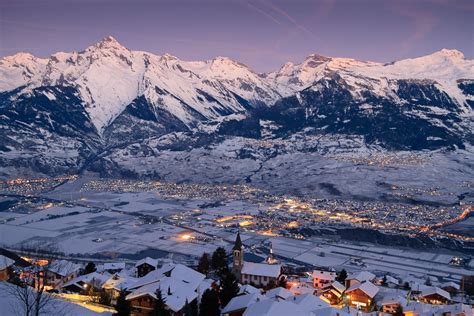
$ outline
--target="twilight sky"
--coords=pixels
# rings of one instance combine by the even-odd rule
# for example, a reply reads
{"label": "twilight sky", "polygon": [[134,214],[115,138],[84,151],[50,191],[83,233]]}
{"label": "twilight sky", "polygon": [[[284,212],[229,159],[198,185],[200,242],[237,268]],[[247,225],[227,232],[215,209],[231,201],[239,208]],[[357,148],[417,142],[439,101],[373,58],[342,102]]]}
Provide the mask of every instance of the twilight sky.
{"label": "twilight sky", "polygon": [[19,51],[27,51],[44,58],[57,51],[81,50],[108,35],[112,35],[125,46],[134,50],[143,50],[158,54],[169,53],[186,60],[200,60],[220,56],[227,56],[244,63],[258,71],[267,71],[277,69],[287,61],[299,62],[311,53],[376,61],[390,61],[427,54],[442,48],[454,48],[460,50],[469,58],[474,58],[474,0],[305,0],[164,0],[1,0],[0,5],[0,56],[11,55]]}

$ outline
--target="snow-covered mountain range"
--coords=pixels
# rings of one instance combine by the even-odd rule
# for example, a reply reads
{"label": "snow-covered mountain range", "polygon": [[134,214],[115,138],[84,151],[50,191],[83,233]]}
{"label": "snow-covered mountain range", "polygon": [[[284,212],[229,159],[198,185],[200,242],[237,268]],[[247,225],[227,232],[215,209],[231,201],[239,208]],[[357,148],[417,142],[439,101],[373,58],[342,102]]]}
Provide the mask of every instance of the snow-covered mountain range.
{"label": "snow-covered mountain range", "polygon": [[168,135],[193,135],[193,140],[180,149],[212,143],[223,137],[237,136],[255,139],[276,139],[288,137],[295,133],[330,134],[362,137],[365,143],[388,149],[417,149],[461,148],[473,143],[474,83],[474,60],[466,59],[460,51],[443,49],[430,55],[386,64],[320,56],[314,53],[298,64],[288,63],[275,72],[261,74],[240,63],[224,57],[203,61],[184,61],[168,54],[160,56],[145,52],[128,50],[110,36],[80,52],[57,53],[47,58],[38,58],[25,52],[0,59],[0,166],[13,169],[26,168],[54,175],[69,170],[76,172],[105,157],[116,149]]}

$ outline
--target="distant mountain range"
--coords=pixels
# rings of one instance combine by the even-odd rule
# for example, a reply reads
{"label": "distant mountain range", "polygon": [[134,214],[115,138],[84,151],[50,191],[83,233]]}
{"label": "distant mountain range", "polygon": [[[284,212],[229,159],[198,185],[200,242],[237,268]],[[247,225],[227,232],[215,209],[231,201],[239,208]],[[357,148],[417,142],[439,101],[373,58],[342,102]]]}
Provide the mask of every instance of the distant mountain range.
{"label": "distant mountain range", "polygon": [[296,133],[316,135],[342,135],[362,137],[365,144],[378,146],[386,150],[412,150],[461,149],[474,144],[474,60],[466,59],[460,51],[443,49],[430,55],[386,64],[312,55],[299,64],[287,63],[275,72],[261,74],[240,63],[224,57],[203,61],[184,61],[167,54],[161,56],[125,48],[111,36],[81,52],[57,53],[47,58],[38,58],[25,52],[0,59],[0,164],[6,177],[10,176],[13,170],[28,170],[50,175],[79,172],[87,169],[108,155],[133,144],[149,144],[150,140],[167,137],[159,146],[160,150],[187,150],[212,144],[229,137],[242,137],[252,139],[287,139]]}

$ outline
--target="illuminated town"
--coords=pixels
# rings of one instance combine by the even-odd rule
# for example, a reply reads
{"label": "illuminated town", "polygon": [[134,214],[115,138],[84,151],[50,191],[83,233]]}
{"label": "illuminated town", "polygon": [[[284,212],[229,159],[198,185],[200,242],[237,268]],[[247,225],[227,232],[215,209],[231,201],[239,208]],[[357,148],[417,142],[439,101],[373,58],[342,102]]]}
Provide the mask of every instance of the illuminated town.
{"label": "illuminated town", "polygon": [[[138,282],[134,265],[143,255],[153,258],[156,267],[180,264],[196,269],[203,252],[211,254],[219,247],[225,248],[230,257],[236,234],[240,232],[247,256],[254,262],[264,262],[270,251],[277,257],[282,270],[275,278],[285,278],[283,293],[288,296],[310,294],[321,301],[321,307],[332,307],[343,313],[345,308],[355,308],[364,311],[393,308],[404,305],[407,299],[422,305],[435,303],[441,311],[445,303],[469,299],[455,292],[447,300],[444,284],[460,284],[474,269],[474,263],[469,252],[462,247],[452,246],[460,243],[469,244],[473,239],[473,235],[451,232],[448,228],[471,218],[473,205],[435,206],[388,202],[319,199],[290,196],[279,196],[248,185],[177,184],[158,181],[116,180],[99,180],[73,176],[63,178],[27,180],[19,179],[2,183],[2,201],[5,208],[0,217],[2,246],[21,255],[32,256],[32,240],[52,242],[62,250],[58,259],[80,266],[92,261],[99,265],[126,265],[126,271],[118,274],[130,282]],[[83,280],[85,276],[77,274],[50,289],[67,286],[59,291],[58,297],[74,304],[80,303],[92,311],[106,313],[113,310],[113,303],[100,304],[84,290],[70,289],[72,280]],[[352,275],[369,273],[370,279],[359,280],[361,285],[370,282],[373,291],[384,294],[352,297],[349,293],[356,284],[336,282],[336,273],[343,270]],[[42,256],[25,258],[35,266],[48,266]],[[439,285],[435,296],[428,294],[427,277],[431,286]],[[406,291],[407,283],[412,287],[425,288],[427,293]],[[260,295],[271,297],[272,287],[261,285],[263,291]],[[103,271],[94,277],[108,282],[109,272]],[[398,303],[393,306],[384,306],[383,301],[389,296]],[[437,254],[438,247],[451,247],[450,254]],[[31,272],[21,270],[20,278],[32,279]],[[422,251],[417,251],[419,240],[426,240]],[[326,281],[316,278],[317,273],[325,274]],[[466,308],[461,305],[445,305],[451,308]],[[82,287],[88,284],[95,286],[89,281],[81,281]],[[387,288],[387,280],[397,283]],[[222,306],[223,314],[232,307]],[[216,279],[204,282],[212,284]]]}

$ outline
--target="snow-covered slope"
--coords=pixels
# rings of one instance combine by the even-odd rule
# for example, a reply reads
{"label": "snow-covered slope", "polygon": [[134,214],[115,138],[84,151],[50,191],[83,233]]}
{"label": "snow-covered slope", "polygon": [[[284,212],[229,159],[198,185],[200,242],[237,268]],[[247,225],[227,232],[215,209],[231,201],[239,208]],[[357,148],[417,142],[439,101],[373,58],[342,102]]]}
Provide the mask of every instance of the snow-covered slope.
{"label": "snow-covered slope", "polygon": [[[287,63],[277,71],[260,75],[244,65],[223,56],[205,61],[184,61],[168,54],[161,56],[141,51],[130,51],[110,36],[80,52],[59,52],[47,58],[38,58],[26,53],[0,58],[0,167],[31,168],[36,172],[59,174],[65,170],[75,172],[89,168],[97,161],[130,144],[145,144],[148,140],[184,132],[191,140],[168,145],[168,149],[185,150],[218,142],[224,137],[267,138],[287,138],[308,129],[317,134],[356,136],[363,138],[366,143],[390,149],[414,150],[448,148],[465,148],[467,144],[474,144],[474,62],[458,51],[445,49],[426,56],[386,64],[312,54],[299,64]],[[146,155],[135,149],[128,154],[146,158],[157,154],[147,149]],[[107,168],[121,168],[111,160]]]}
{"label": "snow-covered slope", "polygon": [[350,58],[331,58],[314,54],[309,56],[300,64],[287,63],[280,70],[267,74],[266,78],[274,83],[279,91],[284,95],[288,96],[309,87],[320,80],[336,73],[354,87],[355,92],[371,87],[381,95],[391,93],[387,83],[391,80],[402,79],[433,80],[439,85],[441,90],[445,92],[456,100],[466,113],[470,111],[466,106],[466,101],[474,98],[464,95],[458,86],[458,80],[465,79],[474,79],[474,60],[466,59],[462,52],[455,50],[443,49],[430,55],[393,62],[388,64],[358,61]]}
{"label": "snow-covered slope", "polygon": [[40,86],[72,86],[76,88],[95,127],[101,133],[137,97],[144,96],[154,107],[167,111],[190,127],[202,119],[215,119],[221,116],[243,111],[253,105],[262,104],[271,105],[283,96],[289,96],[311,86],[320,80],[336,73],[354,88],[354,94],[367,87],[382,95],[391,93],[393,89],[388,81],[392,79],[427,79],[436,81],[444,92],[456,100],[466,113],[470,110],[465,106],[467,97],[458,87],[458,79],[474,79],[474,61],[466,59],[460,51],[445,49],[427,56],[386,64],[358,61],[346,58],[333,58],[312,54],[299,64],[287,63],[278,71],[262,75],[257,74],[244,65],[222,56],[206,61],[183,61],[169,54],[159,56],[139,51],[131,51],[124,47],[112,37],[106,37],[102,41],[79,52],[57,53],[46,59],[37,58],[25,52],[0,59],[0,92],[26,86],[24,92]]}
{"label": "snow-covered slope", "polygon": [[24,53],[4,58],[0,62],[0,91],[8,91],[18,87],[27,86],[24,92],[40,86],[72,86],[77,89],[97,130],[101,133],[136,97],[143,96],[155,107],[165,110],[180,119],[183,123],[192,126],[200,119],[213,119],[225,114],[230,114],[241,111],[254,102],[272,103],[280,97],[270,85],[244,65],[235,62],[227,58],[219,57],[209,61],[195,62],[182,61],[168,54],[161,56],[139,51],[131,51],[124,47],[112,37],[108,37],[81,52],[65,53],[57,53],[46,59],[39,59]]}

